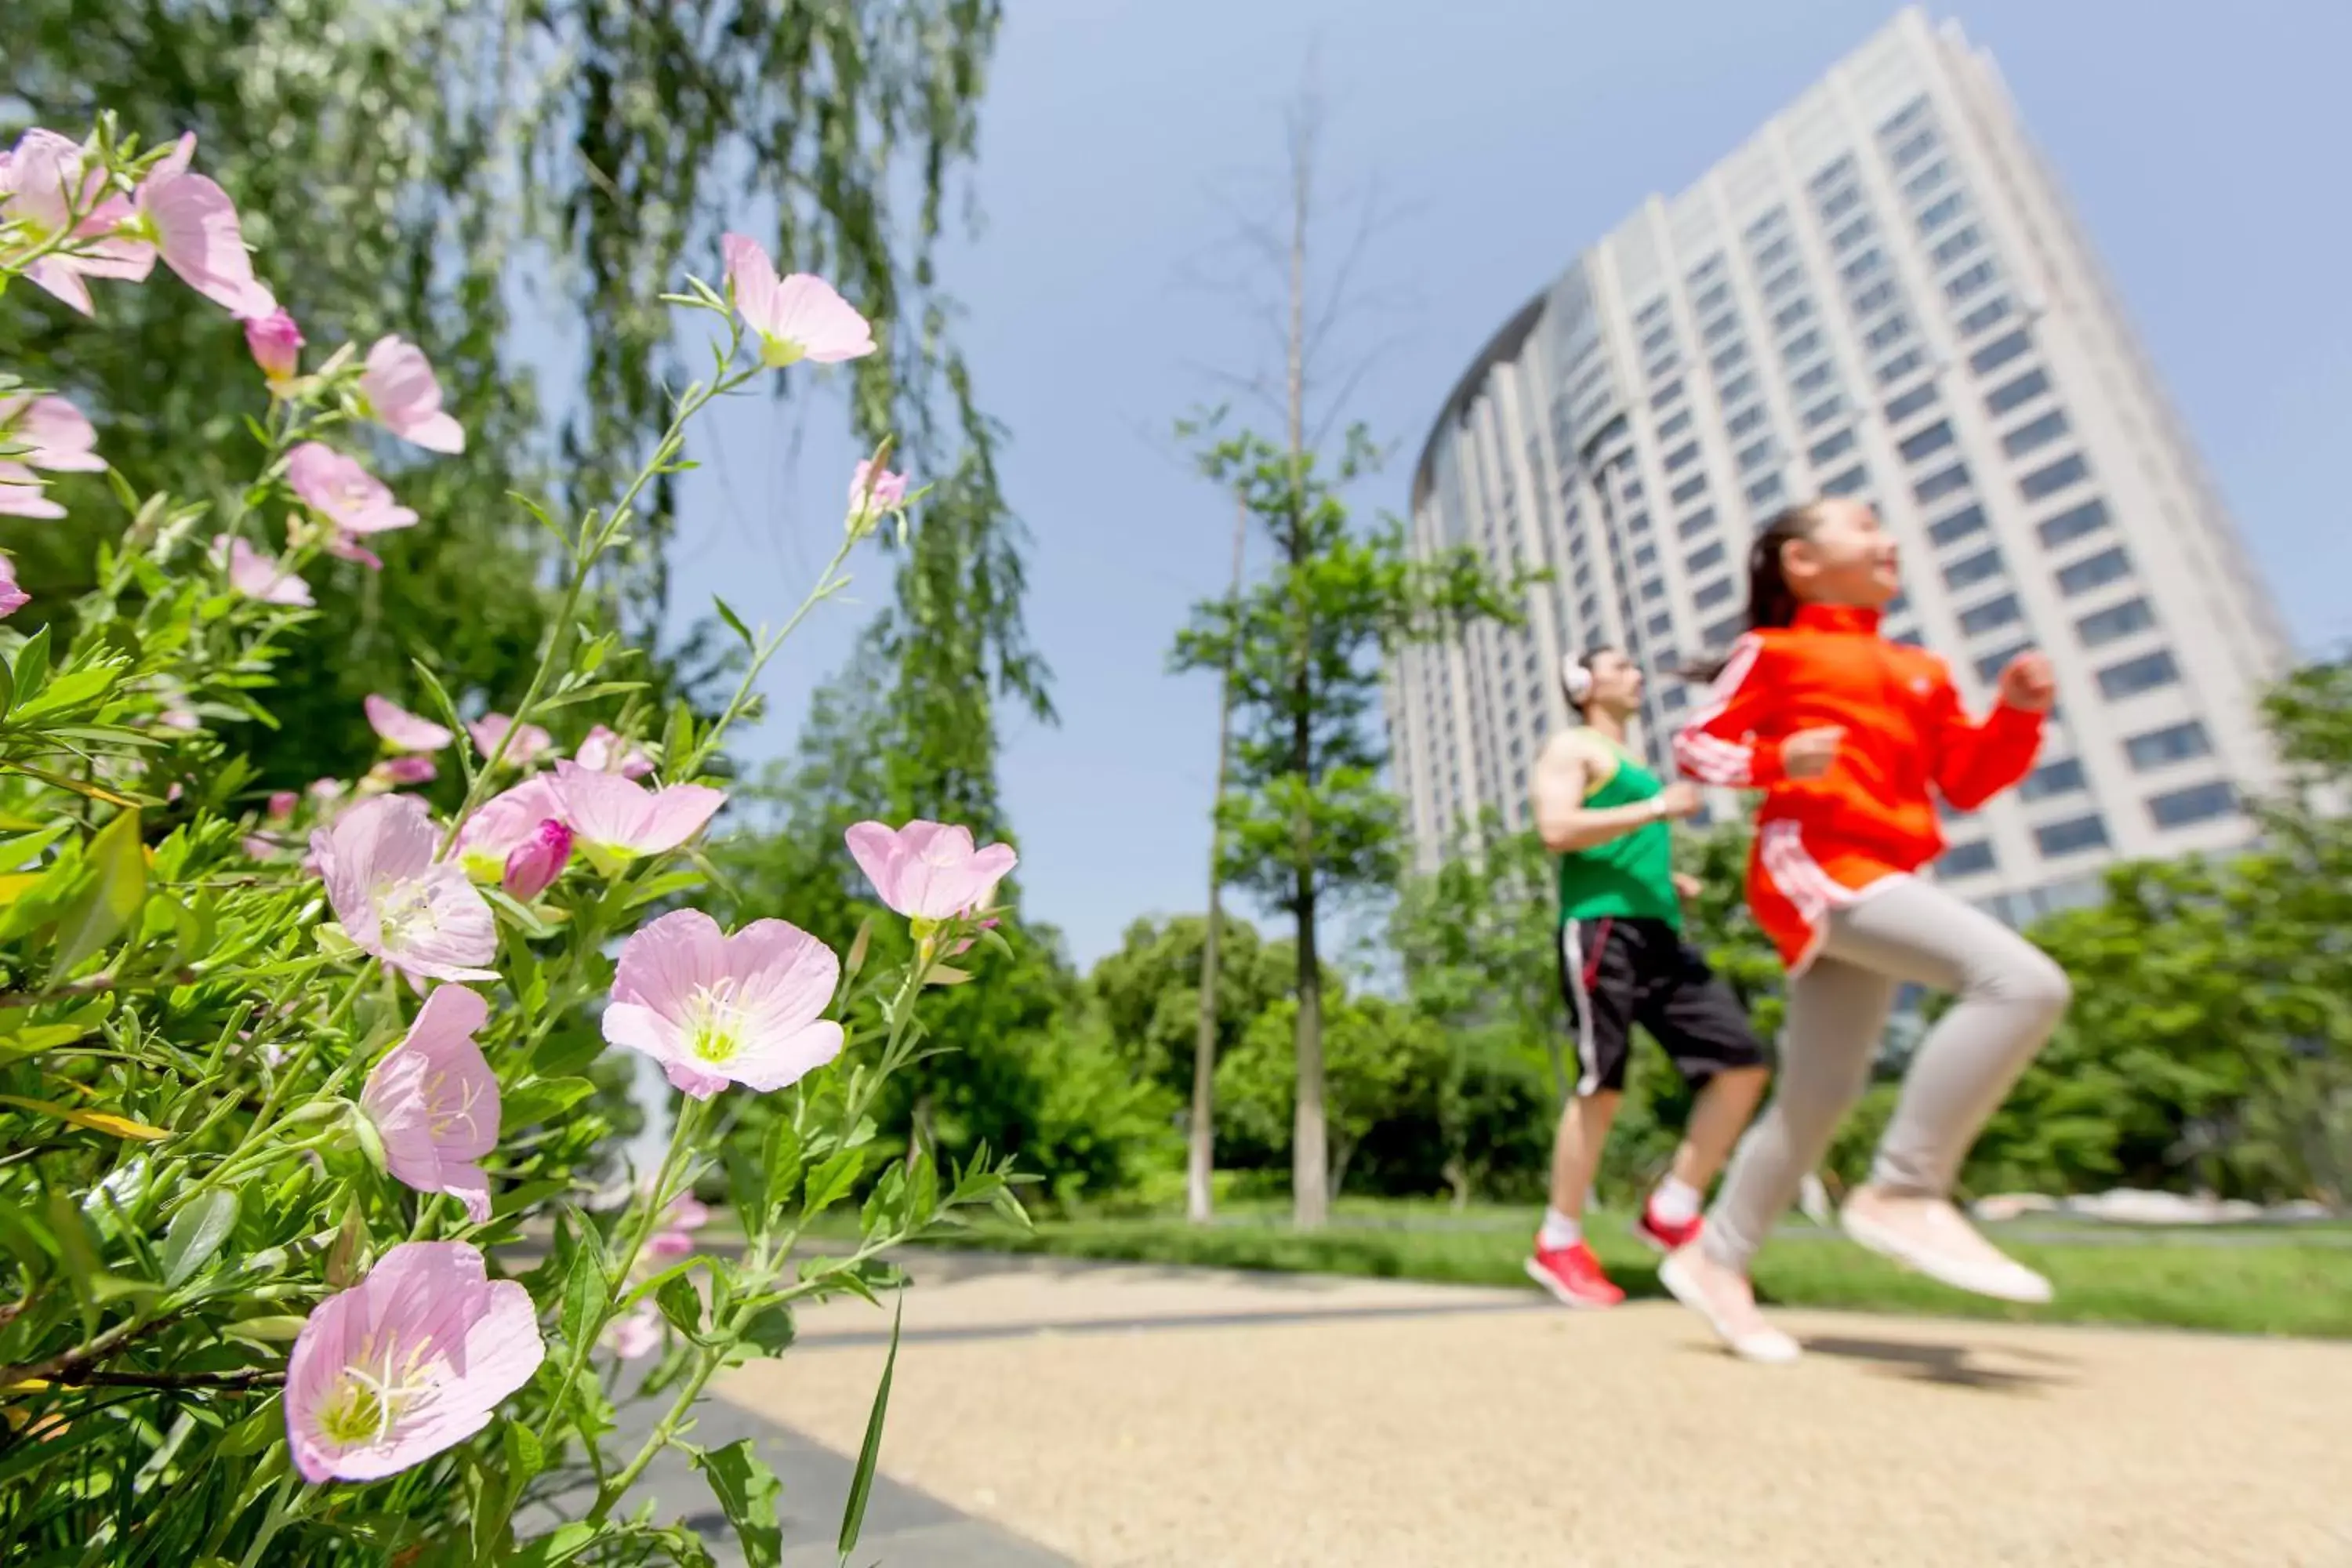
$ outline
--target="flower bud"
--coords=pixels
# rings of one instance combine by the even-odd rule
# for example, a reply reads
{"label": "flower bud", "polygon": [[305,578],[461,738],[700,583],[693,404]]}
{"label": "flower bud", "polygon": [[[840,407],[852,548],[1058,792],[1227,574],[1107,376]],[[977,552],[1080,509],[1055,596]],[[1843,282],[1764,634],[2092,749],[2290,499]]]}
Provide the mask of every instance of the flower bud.
{"label": "flower bud", "polygon": [[243,324],[250,353],[275,391],[299,374],[299,351],[306,342],[293,318],[281,307],[267,317],[247,318]]}
{"label": "flower bud", "polygon": [[504,866],[503,888],[510,897],[526,903],[538,898],[559,879],[567,862],[572,847],[572,832],[563,822],[553,819],[542,820],[533,834],[509,854]]}

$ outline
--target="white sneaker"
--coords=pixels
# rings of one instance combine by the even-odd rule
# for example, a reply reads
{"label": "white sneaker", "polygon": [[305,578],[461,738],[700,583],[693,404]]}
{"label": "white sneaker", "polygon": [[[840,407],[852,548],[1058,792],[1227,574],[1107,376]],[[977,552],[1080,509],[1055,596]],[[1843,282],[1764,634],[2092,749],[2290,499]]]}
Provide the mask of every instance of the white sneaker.
{"label": "white sneaker", "polygon": [[1762,1364],[1787,1364],[1799,1359],[1802,1351],[1794,1340],[1766,1323],[1758,1312],[1746,1280],[1718,1265],[1696,1255],[1696,1244],[1677,1250],[1660,1264],[1657,1277],[1676,1300],[1700,1314],[1737,1358]]}
{"label": "white sneaker", "polygon": [[2043,1304],[2053,1300],[2053,1289],[2046,1278],[2007,1257],[1982,1237],[1947,1200],[1931,1198],[1891,1196],[1865,1187],[1851,1195],[1838,1215],[1844,1232],[1860,1246],[1948,1286],[1989,1298],[2025,1304]]}

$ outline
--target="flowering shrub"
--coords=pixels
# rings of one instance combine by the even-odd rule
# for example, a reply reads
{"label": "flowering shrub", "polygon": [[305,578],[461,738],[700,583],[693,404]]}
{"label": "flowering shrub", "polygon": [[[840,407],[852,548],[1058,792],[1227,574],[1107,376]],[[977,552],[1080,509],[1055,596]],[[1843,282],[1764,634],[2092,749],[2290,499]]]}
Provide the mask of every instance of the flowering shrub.
{"label": "flowering shrub", "polygon": [[[0,628],[0,1558],[47,1564],[708,1563],[699,1537],[623,1500],[663,1447],[688,1452],[755,1564],[777,1562],[776,1485],[747,1442],[703,1451],[689,1441],[694,1405],[719,1371],[786,1347],[799,1302],[895,1285],[888,1248],[976,1204],[1017,1213],[1002,1164],[938,1170],[921,1148],[872,1173],[877,1089],[920,1048],[919,994],[971,977],[943,960],[1002,939],[990,907],[1013,855],[938,824],[860,825],[852,847],[916,935],[913,960],[885,974],[775,919],[729,931],[678,902],[701,882],[689,849],[727,798],[710,766],[762,668],[803,614],[840,588],[848,548],[917,500],[876,455],[854,480],[841,548],[781,632],[752,634],[742,687],[714,721],[677,705],[649,735],[624,647],[595,625],[590,574],[629,540],[642,488],[679,467],[687,426],[708,404],[784,366],[873,353],[870,324],[820,279],[780,277],[756,243],[729,236],[724,289],[692,279],[670,302],[719,321],[711,374],[677,395],[675,422],[615,507],[564,524],[562,599],[528,688],[471,719],[420,663],[415,689],[366,702],[386,755],[363,777],[263,796],[232,738],[286,679],[316,573],[382,570],[366,541],[419,521],[371,465],[463,449],[465,432],[421,351],[394,336],[302,368],[303,333],[255,273],[228,195],[194,169],[194,139],[145,152],[104,121],[86,142],[35,130],[0,157],[0,290],[26,282],[86,315],[162,262],[242,326],[270,397],[246,489],[216,502],[138,495],[107,474],[130,525],[96,552],[93,590],[29,636]],[[103,445],[70,402],[0,374],[0,513],[73,528],[50,475],[104,470]],[[658,1169],[612,1189],[587,1068],[609,1043],[652,1058],[679,1092]],[[693,1187],[747,1096],[772,1097],[765,1143],[723,1170],[740,1247],[703,1248]],[[866,1194],[848,1257],[803,1257],[810,1226],[855,1193]],[[854,1546],[876,1447],[869,1436],[841,1536]],[[620,1401],[656,1402],[622,1440]],[[0,617],[28,602],[0,572]],[[601,714],[569,756],[557,733]],[[439,780],[449,811],[410,791]]]}

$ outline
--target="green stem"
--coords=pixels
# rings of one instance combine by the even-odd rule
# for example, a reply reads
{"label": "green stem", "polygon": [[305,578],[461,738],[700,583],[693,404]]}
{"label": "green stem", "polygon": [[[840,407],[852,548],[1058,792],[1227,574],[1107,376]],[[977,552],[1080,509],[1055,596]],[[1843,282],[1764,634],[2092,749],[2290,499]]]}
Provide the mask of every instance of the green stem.
{"label": "green stem", "polygon": [[299,1511],[289,1508],[299,1479],[298,1473],[289,1468],[272,1498],[266,1516],[256,1536],[239,1563],[239,1568],[254,1568],[261,1560],[262,1554],[274,1537]]}

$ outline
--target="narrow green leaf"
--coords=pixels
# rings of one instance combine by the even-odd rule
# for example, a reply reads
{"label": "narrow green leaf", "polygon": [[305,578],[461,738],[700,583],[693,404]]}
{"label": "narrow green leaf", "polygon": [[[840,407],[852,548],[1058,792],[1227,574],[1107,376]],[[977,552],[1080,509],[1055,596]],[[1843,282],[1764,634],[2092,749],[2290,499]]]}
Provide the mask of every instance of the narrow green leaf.
{"label": "narrow green leaf", "polygon": [[824,1163],[809,1180],[804,1217],[812,1221],[850,1191],[862,1169],[864,1152],[861,1148],[852,1147],[839,1151]]}
{"label": "narrow green leaf", "polygon": [[801,1138],[792,1124],[780,1117],[769,1129],[764,1142],[763,1155],[767,1181],[766,1200],[772,1211],[790,1203],[803,1167],[803,1151]]}
{"label": "narrow green leaf", "polygon": [[859,1536],[875,1477],[900,1335],[904,1298],[901,1292],[894,1316],[892,1337],[855,1471],[837,1543],[837,1549],[845,1559],[855,1549]]}
{"label": "narrow green leaf", "polygon": [[776,1516],[776,1502],[782,1488],[771,1468],[757,1454],[751,1438],[744,1438],[693,1456],[694,1462],[704,1473],[713,1493],[736,1532],[748,1568],[776,1568],[782,1559],[782,1537]]}
{"label": "narrow green leaf", "polygon": [[561,1525],[552,1531],[525,1543],[506,1561],[509,1568],[553,1568],[574,1560],[599,1538],[599,1527],[581,1522]]}
{"label": "narrow green leaf", "polygon": [[211,1261],[233,1231],[238,1214],[238,1197],[234,1189],[215,1186],[179,1210],[171,1222],[164,1238],[162,1258],[165,1285],[175,1288],[186,1281]]}
{"label": "narrow green leaf", "polygon": [[723,598],[714,595],[713,604],[720,618],[741,640],[748,649],[757,653],[757,640],[740,616]]}
{"label": "narrow green leaf", "polygon": [[137,812],[126,811],[117,816],[89,843],[86,859],[96,873],[95,880],[76,898],[61,918],[50,982],[53,985],[117,937],[138,911],[146,892],[145,860]]}
{"label": "narrow green leaf", "polygon": [[577,1077],[537,1079],[501,1096],[501,1130],[510,1133],[555,1119],[595,1092],[595,1086],[592,1079]]}
{"label": "narrow green leaf", "polygon": [[685,1272],[679,1272],[664,1280],[656,1292],[656,1302],[663,1316],[683,1334],[692,1341],[700,1338],[703,1314],[702,1300],[692,1280]]}
{"label": "narrow green leaf", "polygon": [[45,624],[21,648],[12,667],[12,702],[27,700],[36,696],[46,683],[49,668],[50,646],[50,627]]}

